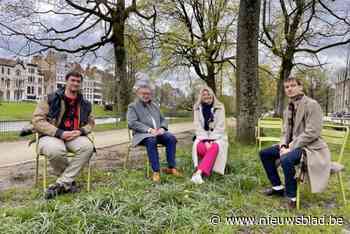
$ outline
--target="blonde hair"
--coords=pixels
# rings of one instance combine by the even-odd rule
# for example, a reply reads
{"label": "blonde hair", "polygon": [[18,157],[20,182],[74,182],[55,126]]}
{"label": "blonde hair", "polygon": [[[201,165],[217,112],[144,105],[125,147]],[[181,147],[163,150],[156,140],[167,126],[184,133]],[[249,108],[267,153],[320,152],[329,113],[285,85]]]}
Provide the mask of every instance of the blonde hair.
{"label": "blonde hair", "polygon": [[201,104],[202,100],[203,92],[206,91],[210,94],[209,95],[213,97],[213,106],[219,107],[218,106],[222,107],[224,106],[217,98],[215,94],[212,89],[208,86],[205,86],[200,89],[199,94],[197,100],[197,101],[194,105],[194,109],[198,108]]}

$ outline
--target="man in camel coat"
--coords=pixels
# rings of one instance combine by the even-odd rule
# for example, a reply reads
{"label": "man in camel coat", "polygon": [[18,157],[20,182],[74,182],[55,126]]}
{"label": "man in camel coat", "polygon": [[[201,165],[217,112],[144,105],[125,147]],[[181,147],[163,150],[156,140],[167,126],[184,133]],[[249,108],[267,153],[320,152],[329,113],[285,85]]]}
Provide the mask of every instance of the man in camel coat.
{"label": "man in camel coat", "polygon": [[[295,176],[296,172],[294,166],[300,163],[303,152],[306,156],[307,172],[311,187],[311,191],[315,193],[321,192],[325,190],[327,186],[330,173],[331,161],[330,152],[327,145],[320,137],[322,128],[323,116],[320,105],[314,100],[304,95],[302,89],[302,83],[297,78],[291,77],[284,81],[284,87],[286,94],[289,98],[288,108],[285,110],[283,119],[284,125],[280,144],[263,150],[260,153],[261,160],[268,177],[273,187],[268,189],[264,193],[269,196],[274,195],[282,196],[286,195],[288,199],[287,203],[289,208],[295,208],[296,204],[296,198],[297,182]],[[280,160],[285,179],[285,190],[282,185],[276,169],[276,160]]]}

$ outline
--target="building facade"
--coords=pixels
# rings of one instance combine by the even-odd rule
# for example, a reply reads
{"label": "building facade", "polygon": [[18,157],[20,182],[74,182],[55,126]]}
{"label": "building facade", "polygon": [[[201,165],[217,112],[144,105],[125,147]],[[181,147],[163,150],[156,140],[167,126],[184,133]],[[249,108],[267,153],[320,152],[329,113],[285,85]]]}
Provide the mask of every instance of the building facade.
{"label": "building facade", "polygon": [[74,70],[80,72],[84,78],[82,84],[82,93],[85,98],[94,104],[102,105],[106,102],[104,97],[105,93],[104,90],[106,87],[105,83],[110,84],[109,80],[113,80],[113,75],[106,72],[95,67],[90,68],[89,65],[85,70],[79,63],[73,62],[69,62],[68,56],[63,53],[58,53],[53,51],[49,51],[46,56],[42,55],[37,55],[33,56],[30,63],[25,63],[19,60],[1,59],[0,57],[0,99],[7,101],[38,100],[64,86],[66,82],[65,77],[68,72]]}
{"label": "building facade", "polygon": [[44,95],[44,77],[37,65],[30,63],[26,63],[20,60],[0,59],[0,98],[5,101],[14,101],[33,100],[33,101],[42,99]]}
{"label": "building facade", "polygon": [[350,113],[350,76],[348,79],[340,80],[337,81],[335,85],[335,89],[334,106],[334,112],[341,112]]}

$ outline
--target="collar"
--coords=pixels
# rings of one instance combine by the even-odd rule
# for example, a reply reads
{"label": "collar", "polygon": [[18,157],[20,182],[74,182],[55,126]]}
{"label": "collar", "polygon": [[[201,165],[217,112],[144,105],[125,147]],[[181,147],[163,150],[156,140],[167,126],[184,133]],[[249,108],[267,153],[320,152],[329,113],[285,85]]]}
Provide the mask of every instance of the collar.
{"label": "collar", "polygon": [[291,97],[289,102],[291,105],[291,103],[295,105],[297,105],[300,101],[305,96],[304,93],[300,93],[302,94],[299,94],[293,97]]}

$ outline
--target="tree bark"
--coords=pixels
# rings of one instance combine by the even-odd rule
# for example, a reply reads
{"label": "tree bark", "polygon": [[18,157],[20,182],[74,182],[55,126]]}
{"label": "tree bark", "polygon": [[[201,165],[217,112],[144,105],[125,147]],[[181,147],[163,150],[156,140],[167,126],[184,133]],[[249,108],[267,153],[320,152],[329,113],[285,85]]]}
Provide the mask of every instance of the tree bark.
{"label": "tree bark", "polygon": [[119,113],[121,120],[125,120],[126,117],[127,107],[129,103],[130,95],[128,91],[127,69],[126,68],[127,65],[126,60],[125,37],[124,38],[125,28],[125,0],[121,0],[117,2],[117,6],[114,17],[115,21],[113,24],[114,53],[115,57],[115,70],[116,86],[115,105],[117,102],[117,110]]}
{"label": "tree bark", "polygon": [[283,85],[285,80],[289,77],[293,68],[293,65],[292,58],[288,58],[290,59],[282,59],[281,70],[280,68],[279,77],[277,88],[276,106],[275,111],[275,117],[282,117],[283,115],[285,100],[285,94]]}
{"label": "tree bark", "polygon": [[217,93],[216,85],[215,72],[215,65],[211,62],[207,62],[206,66],[207,66],[208,73],[206,81],[207,85],[212,89],[215,94]]}
{"label": "tree bark", "polygon": [[238,142],[246,144],[255,143],[255,128],[259,114],[259,105],[258,107],[259,99],[258,60],[258,39],[260,10],[260,0],[241,0],[240,2],[238,23],[237,50],[237,81],[236,85],[237,89],[236,95],[237,107],[237,135],[236,135]]}

